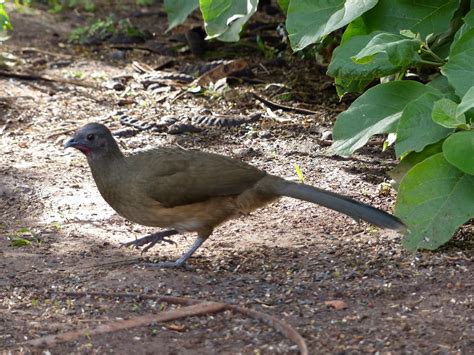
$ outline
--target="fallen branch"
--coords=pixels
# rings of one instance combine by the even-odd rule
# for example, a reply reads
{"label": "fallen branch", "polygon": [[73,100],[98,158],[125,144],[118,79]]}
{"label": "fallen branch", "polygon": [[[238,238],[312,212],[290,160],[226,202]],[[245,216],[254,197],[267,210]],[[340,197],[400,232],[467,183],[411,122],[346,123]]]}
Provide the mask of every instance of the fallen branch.
{"label": "fallen branch", "polygon": [[266,99],[254,93],[252,93],[253,97],[264,104],[271,109],[280,109],[284,111],[291,111],[302,114],[310,115],[317,114],[317,112],[311,110],[300,108],[279,104]]}
{"label": "fallen branch", "polygon": [[34,346],[51,346],[60,343],[74,340],[82,336],[89,336],[114,332],[147,325],[156,322],[164,322],[192,316],[215,313],[224,310],[226,306],[225,304],[212,302],[208,303],[202,303],[185,307],[175,310],[168,311],[150,315],[149,314],[124,320],[115,321],[92,328],[86,328],[54,335],[47,336],[32,340],[27,344]]}
{"label": "fallen branch", "polygon": [[114,293],[92,292],[65,292],[63,295],[77,298],[86,296],[105,297],[151,299],[161,302],[183,305],[185,307],[152,315],[144,315],[125,320],[115,321],[92,328],[86,328],[53,335],[46,336],[28,341],[22,344],[36,347],[43,346],[51,346],[56,344],[75,340],[80,337],[114,332],[151,324],[155,322],[164,322],[193,316],[217,313],[228,310],[253,318],[272,327],[292,341],[298,346],[301,355],[308,355],[308,349],[304,339],[291,325],[277,318],[261,312],[238,306],[217,302],[204,302],[194,299],[181,297],[144,295],[133,293]]}
{"label": "fallen branch", "polygon": [[71,80],[59,78],[55,78],[28,73],[22,73],[6,71],[0,70],[0,76],[19,79],[23,80],[36,81],[41,81],[54,82],[74,85],[89,88],[100,89],[100,87],[94,84],[84,82],[80,82],[75,80]]}

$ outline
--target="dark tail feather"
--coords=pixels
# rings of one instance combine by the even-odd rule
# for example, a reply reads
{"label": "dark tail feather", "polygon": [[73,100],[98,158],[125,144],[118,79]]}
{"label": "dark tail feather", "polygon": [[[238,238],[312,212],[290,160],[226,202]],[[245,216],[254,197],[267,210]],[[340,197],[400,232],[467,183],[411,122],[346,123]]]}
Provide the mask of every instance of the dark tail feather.
{"label": "dark tail feather", "polygon": [[342,213],[347,215],[357,220],[361,219],[378,227],[402,231],[406,229],[405,224],[398,218],[386,212],[345,196],[304,184],[285,181],[287,183],[273,185],[280,195],[294,198],[318,204]]}

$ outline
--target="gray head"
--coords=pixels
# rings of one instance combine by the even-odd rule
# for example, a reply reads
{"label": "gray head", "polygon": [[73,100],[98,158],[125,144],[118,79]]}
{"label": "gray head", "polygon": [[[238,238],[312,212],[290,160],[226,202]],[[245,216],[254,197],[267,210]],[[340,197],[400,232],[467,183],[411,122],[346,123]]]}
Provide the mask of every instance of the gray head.
{"label": "gray head", "polygon": [[104,125],[97,123],[88,123],[77,130],[72,138],[67,141],[64,145],[65,148],[74,147],[86,155],[88,159],[95,160],[102,157],[106,157],[118,155],[122,156],[119,148],[109,129]]}

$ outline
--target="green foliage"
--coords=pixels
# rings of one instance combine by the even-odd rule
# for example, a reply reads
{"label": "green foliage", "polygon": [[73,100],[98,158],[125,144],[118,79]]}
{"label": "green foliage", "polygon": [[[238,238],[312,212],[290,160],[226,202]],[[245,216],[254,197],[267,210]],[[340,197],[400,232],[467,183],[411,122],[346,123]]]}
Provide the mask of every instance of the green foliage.
{"label": "green foliage", "polygon": [[443,96],[438,92],[430,92],[422,95],[408,103],[404,108],[399,123],[397,127],[395,147],[395,152],[398,158],[410,152],[421,152],[427,146],[437,142],[450,134],[454,130],[437,125],[432,118],[433,105]]}
{"label": "green foliage", "polygon": [[[334,76],[340,94],[359,89],[365,84],[379,77],[385,82],[370,89],[352,103],[349,109],[338,116],[333,131],[334,142],[331,150],[337,154],[347,156],[364,145],[375,134],[396,132],[395,154],[402,159],[400,166],[391,173],[400,184],[396,213],[408,224],[410,231],[403,243],[410,249],[423,248],[434,249],[448,241],[459,226],[474,216],[474,193],[468,191],[474,175],[474,134],[471,125],[474,114],[474,46],[473,11],[458,1],[434,1],[430,12],[419,3],[398,2],[388,5],[388,1],[380,1],[377,5],[354,23],[348,26],[341,45],[334,51],[328,74]],[[438,72],[427,85],[412,81],[400,80],[409,72],[414,73],[422,68]],[[461,194],[465,194],[459,207],[451,208]],[[464,23],[457,23],[457,16],[464,17]],[[459,15],[460,9],[465,9],[466,13]]]}
{"label": "green foliage", "polygon": [[139,6],[144,6],[144,7],[153,5],[156,1],[154,0],[136,0],[136,4]]}
{"label": "green foliage", "polygon": [[454,166],[463,172],[467,174],[474,175],[474,131],[465,131],[463,132],[457,132],[446,139],[443,145],[443,152],[446,160]]}
{"label": "green foliage", "polygon": [[88,12],[92,12],[95,11],[95,5],[93,0],[47,0],[50,7],[50,12],[55,13],[61,12],[65,9],[70,8],[70,9],[81,8]]}
{"label": "green foliage", "polygon": [[91,25],[83,27],[79,27],[72,31],[69,36],[69,41],[72,43],[84,43],[88,37],[97,36],[95,37],[105,38],[115,33],[115,21],[111,16],[103,20],[99,19],[92,23]]}
{"label": "green foliage", "polygon": [[199,0],[165,0],[164,2],[165,10],[167,14],[168,20],[168,30],[170,30],[176,26],[184,22],[188,15],[190,14],[199,7]]}
{"label": "green foliage", "polygon": [[410,227],[411,232],[404,240],[404,244],[408,249],[413,250],[420,248],[435,249],[449,240],[458,227],[474,216],[474,204],[472,200],[474,195],[474,176],[462,172],[447,161],[443,153],[437,153],[411,168],[401,182],[396,207],[396,214],[402,218]]}
{"label": "green foliage", "polygon": [[333,136],[334,142],[331,148],[333,152],[344,156],[348,156],[361,147],[375,134],[396,132],[398,123],[405,107],[414,97],[418,97],[427,93],[436,93],[436,90],[420,83],[413,81],[393,81],[376,86],[366,91],[364,95],[355,100],[349,109],[339,115],[333,130]]}
{"label": "green foliage", "polygon": [[222,41],[239,41],[239,34],[243,26],[248,20],[257,10],[258,0],[248,0],[244,1],[232,0],[199,0],[200,7],[204,20],[205,29],[208,35],[208,39],[217,38]]}
{"label": "green foliage", "polygon": [[0,44],[2,43],[1,42],[7,39],[7,32],[8,30],[12,30],[13,28],[10,22],[8,14],[5,9],[4,0],[0,0]]}
{"label": "green foliage", "polygon": [[372,8],[377,4],[377,0],[313,0],[293,0],[289,2],[287,14],[286,26],[292,48],[296,51],[300,50],[313,43],[321,41],[323,37],[338,29],[343,27],[359,17],[364,13]]}
{"label": "green foliage", "polygon": [[74,43],[85,44],[93,42],[101,42],[106,40],[115,35],[122,35],[131,38],[144,38],[145,34],[137,28],[131,25],[131,24],[128,20],[124,19],[117,21],[110,15],[107,19],[99,19],[87,26],[83,27],[79,27],[72,31],[69,36],[69,42]]}

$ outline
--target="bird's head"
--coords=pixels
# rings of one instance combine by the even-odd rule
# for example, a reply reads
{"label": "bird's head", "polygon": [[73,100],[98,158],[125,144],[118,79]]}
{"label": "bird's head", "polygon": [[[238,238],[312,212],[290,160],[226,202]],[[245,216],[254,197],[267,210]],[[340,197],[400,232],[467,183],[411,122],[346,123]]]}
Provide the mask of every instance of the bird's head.
{"label": "bird's head", "polygon": [[108,128],[101,124],[97,123],[88,123],[77,130],[72,138],[67,141],[64,145],[64,148],[73,147],[85,154],[88,158],[94,160],[101,157],[112,155],[119,153],[121,155],[120,151],[116,142]]}

